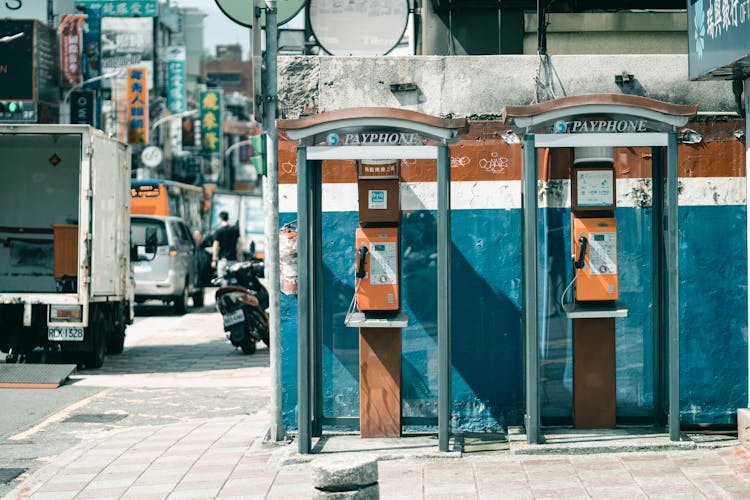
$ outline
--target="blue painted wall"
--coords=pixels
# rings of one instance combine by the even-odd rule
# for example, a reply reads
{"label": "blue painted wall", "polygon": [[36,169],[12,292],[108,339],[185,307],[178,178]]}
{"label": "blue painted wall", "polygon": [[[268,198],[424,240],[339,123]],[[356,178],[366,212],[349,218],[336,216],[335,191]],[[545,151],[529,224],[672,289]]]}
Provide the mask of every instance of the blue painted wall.
{"label": "blue painted wall", "polygon": [[[466,430],[488,430],[522,424],[524,409],[523,362],[521,319],[521,210],[457,210],[452,213],[453,252],[452,257],[453,295],[452,325],[453,399],[454,427]],[[744,206],[680,207],[680,342],[682,422],[734,423],[736,407],[747,406],[747,352],[746,214]],[[402,391],[404,416],[436,416],[437,402],[436,294],[436,213],[424,210],[402,213],[402,306],[410,318],[409,327],[403,330]],[[651,211],[647,208],[621,208],[617,210],[619,270],[621,301],[629,307],[629,317],[617,320],[617,407],[646,411],[653,403],[652,307],[651,276]],[[357,212],[323,213],[324,249],[324,411],[326,416],[358,416],[358,331],[344,327],[344,317],[354,291],[354,236],[357,223]],[[566,416],[571,414],[572,384],[572,358],[570,325],[563,315],[559,298],[570,279],[569,209],[540,210],[539,255],[542,314],[542,396],[544,414]],[[296,395],[297,297],[281,295],[283,407],[285,425],[296,429]],[[294,214],[281,213],[281,225],[295,219]]]}

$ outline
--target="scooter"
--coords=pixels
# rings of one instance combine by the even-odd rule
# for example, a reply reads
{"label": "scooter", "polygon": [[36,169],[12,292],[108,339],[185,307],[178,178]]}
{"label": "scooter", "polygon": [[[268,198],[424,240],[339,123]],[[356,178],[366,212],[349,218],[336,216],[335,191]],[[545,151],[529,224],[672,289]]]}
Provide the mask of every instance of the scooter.
{"label": "scooter", "polygon": [[216,308],[222,314],[224,329],[232,345],[241,348],[244,354],[253,354],[256,350],[256,342],[262,341],[269,346],[269,324],[266,310],[269,304],[269,296],[267,290],[259,280],[264,274],[264,265],[262,261],[255,260],[234,263],[227,268],[224,276],[218,276],[211,281],[213,285],[223,284],[215,293]]}

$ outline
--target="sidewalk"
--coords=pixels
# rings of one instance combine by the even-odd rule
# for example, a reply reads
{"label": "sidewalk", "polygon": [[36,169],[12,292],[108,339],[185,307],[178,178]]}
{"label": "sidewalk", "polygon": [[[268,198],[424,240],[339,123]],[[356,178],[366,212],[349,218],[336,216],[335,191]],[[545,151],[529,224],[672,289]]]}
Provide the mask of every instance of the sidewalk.
{"label": "sidewalk", "polygon": [[434,436],[425,435],[396,440],[389,446],[387,440],[362,440],[350,434],[328,435],[316,445],[317,455],[298,455],[295,443],[279,446],[262,442],[271,416],[264,410],[252,415],[211,419],[159,426],[147,426],[94,435],[80,445],[62,454],[23,481],[5,499],[59,500],[68,499],[229,499],[236,498],[303,499],[312,497],[310,466],[312,461],[346,457],[346,453],[379,455],[379,490],[382,499],[529,498],[750,498],[750,452],[733,441],[728,446],[720,444],[645,452],[615,452],[566,454],[560,448],[552,454],[513,454],[506,448],[463,453],[438,453]]}

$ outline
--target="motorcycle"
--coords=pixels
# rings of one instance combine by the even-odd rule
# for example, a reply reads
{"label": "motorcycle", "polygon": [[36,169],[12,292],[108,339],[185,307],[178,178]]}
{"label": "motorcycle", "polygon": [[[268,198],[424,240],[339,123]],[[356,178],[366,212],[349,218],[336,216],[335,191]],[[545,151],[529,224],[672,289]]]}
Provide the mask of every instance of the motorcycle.
{"label": "motorcycle", "polygon": [[256,350],[256,342],[262,341],[269,346],[269,323],[266,311],[269,304],[269,296],[267,290],[259,280],[264,274],[264,265],[262,261],[255,260],[234,263],[226,269],[224,276],[218,276],[211,281],[215,285],[223,285],[215,292],[215,301],[217,309],[221,314],[223,319],[224,330],[233,346],[241,348],[244,354],[253,354]]}

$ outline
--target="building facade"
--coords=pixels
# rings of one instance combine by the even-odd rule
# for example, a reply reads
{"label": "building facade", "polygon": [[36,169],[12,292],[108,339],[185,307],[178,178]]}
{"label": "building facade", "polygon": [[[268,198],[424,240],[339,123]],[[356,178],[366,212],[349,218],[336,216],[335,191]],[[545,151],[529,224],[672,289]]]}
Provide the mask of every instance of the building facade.
{"label": "building facade", "polygon": [[[543,64],[538,56],[284,58],[280,60],[280,108],[285,119],[345,108],[369,106],[404,107],[437,116],[469,116],[470,127],[450,149],[452,186],[452,416],[454,429],[490,430],[523,424],[524,408],[520,144],[500,117],[503,106],[535,103],[552,88],[558,96],[603,93],[636,94],[675,104],[698,104],[699,114],[679,134],[680,416],[682,424],[731,424],[748,397],[747,262],[744,120],[736,114],[730,82],[688,82],[686,55],[559,55]],[[643,148],[615,148],[621,301],[629,308],[628,316],[616,321],[616,398],[618,422],[653,420],[659,364],[655,359],[652,312],[654,297],[649,275],[651,267],[651,154]],[[437,413],[436,276],[436,172],[434,163],[425,160],[401,161],[401,287],[403,311],[411,318],[402,332],[402,416],[430,419]],[[355,162],[327,161],[323,163],[323,365],[322,398],[325,417],[344,418],[359,416],[359,365],[357,331],[343,325],[354,290],[355,232],[358,222]],[[570,264],[570,164],[564,153],[542,156],[539,184],[539,270],[545,314],[541,338],[541,399],[543,424],[570,421],[572,414],[572,330],[559,302],[574,273]],[[282,294],[282,367],[284,424],[296,427],[297,296]],[[296,220],[296,143],[279,137],[280,223]],[[542,92],[536,83],[544,73],[554,76]]]}

